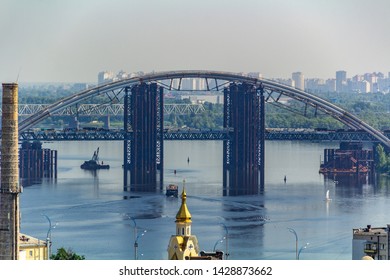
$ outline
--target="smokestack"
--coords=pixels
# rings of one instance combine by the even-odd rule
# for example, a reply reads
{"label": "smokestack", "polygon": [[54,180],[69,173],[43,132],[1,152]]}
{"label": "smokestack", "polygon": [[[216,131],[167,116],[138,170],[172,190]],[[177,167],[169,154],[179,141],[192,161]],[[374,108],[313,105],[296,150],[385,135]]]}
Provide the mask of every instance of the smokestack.
{"label": "smokestack", "polygon": [[1,157],[0,198],[0,260],[15,260],[19,259],[19,232],[20,228],[19,213],[19,195],[20,191],[19,180],[18,153],[18,85],[15,83],[3,83],[2,110]]}

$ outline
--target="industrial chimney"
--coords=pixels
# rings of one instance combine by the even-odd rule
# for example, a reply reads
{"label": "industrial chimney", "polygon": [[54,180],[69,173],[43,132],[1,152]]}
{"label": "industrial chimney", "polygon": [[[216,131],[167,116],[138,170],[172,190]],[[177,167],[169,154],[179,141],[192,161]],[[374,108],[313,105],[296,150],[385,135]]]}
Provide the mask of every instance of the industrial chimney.
{"label": "industrial chimney", "polygon": [[20,191],[19,180],[18,155],[18,85],[15,83],[3,83],[2,110],[1,155],[0,204],[0,260],[15,260],[19,259],[19,232],[20,228],[19,213],[19,195]]}

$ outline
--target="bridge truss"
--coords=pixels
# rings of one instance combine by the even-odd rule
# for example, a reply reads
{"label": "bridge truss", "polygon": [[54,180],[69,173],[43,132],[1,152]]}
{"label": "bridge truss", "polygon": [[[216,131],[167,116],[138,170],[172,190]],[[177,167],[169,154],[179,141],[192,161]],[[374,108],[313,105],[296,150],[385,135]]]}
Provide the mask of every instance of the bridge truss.
{"label": "bridge truss", "polygon": [[[52,116],[120,116],[124,116],[124,104],[114,104],[111,103],[107,104],[75,104],[72,106],[65,107],[53,113]],[[163,109],[165,115],[175,114],[176,115],[199,114],[205,111],[203,104],[164,104]],[[19,116],[30,116],[38,113],[46,108],[50,106],[50,104],[19,104],[18,108],[18,112]],[[2,111],[0,107],[0,115]]]}
{"label": "bridge truss", "polygon": [[[270,129],[265,131],[265,140],[274,141],[291,141],[330,142],[338,142],[342,141],[351,142],[379,142],[376,138],[366,132],[360,131],[325,131],[321,132],[309,130],[274,130]],[[123,141],[125,138],[124,130],[107,130],[103,129],[89,130],[29,130],[19,133],[19,140],[22,141]],[[183,129],[166,129],[163,133],[163,140],[219,140],[224,141],[229,139],[228,130],[205,130]],[[387,132],[384,136],[390,137]]]}

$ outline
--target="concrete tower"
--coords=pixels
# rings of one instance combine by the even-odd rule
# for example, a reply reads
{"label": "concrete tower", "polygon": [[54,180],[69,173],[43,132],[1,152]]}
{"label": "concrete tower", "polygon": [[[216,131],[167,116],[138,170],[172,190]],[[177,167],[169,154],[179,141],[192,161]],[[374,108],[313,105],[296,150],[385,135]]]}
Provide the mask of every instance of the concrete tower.
{"label": "concrete tower", "polygon": [[338,71],[336,71],[336,92],[341,92],[346,91],[347,81],[347,72],[342,70]]}
{"label": "concrete tower", "polygon": [[296,72],[292,73],[292,80],[293,80],[295,84],[295,88],[302,90],[306,89],[305,88],[304,81],[304,76],[302,72]]}
{"label": "concrete tower", "polygon": [[0,260],[15,260],[19,259],[19,232],[20,228],[19,213],[19,195],[20,191],[19,180],[18,155],[18,85],[14,83],[7,83],[3,85],[2,110],[2,124],[1,157],[0,206]]}
{"label": "concrete tower", "polygon": [[182,201],[181,206],[176,216],[176,235],[172,235],[168,247],[168,260],[180,260],[191,259],[191,257],[197,257],[199,254],[199,247],[197,237],[191,234],[191,223],[192,225],[191,215],[187,207],[186,202],[186,193],[183,185],[183,189],[181,197]]}

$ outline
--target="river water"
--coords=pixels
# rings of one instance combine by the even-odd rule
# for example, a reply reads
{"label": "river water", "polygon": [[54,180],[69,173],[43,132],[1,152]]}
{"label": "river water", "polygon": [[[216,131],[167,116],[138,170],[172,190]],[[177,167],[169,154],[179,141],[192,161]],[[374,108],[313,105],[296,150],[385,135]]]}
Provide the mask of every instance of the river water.
{"label": "river water", "polygon": [[[266,176],[264,192],[258,195],[229,197],[222,197],[222,141],[166,141],[164,158],[165,170],[164,182],[182,185],[182,180],[186,179],[187,203],[192,216],[192,233],[197,236],[201,250],[211,251],[215,248],[226,251],[226,239],[219,243],[228,232],[228,247],[229,259],[255,259],[282,260],[295,259],[295,236],[287,228],[293,228],[297,234],[300,248],[309,243],[306,249],[302,249],[299,259],[314,260],[350,260],[352,256],[352,229],[367,226],[386,226],[390,221],[387,214],[390,209],[390,184],[383,180],[374,184],[356,184],[324,178],[318,171],[323,148],[337,147],[336,143],[266,142]],[[58,178],[26,187],[21,195],[21,232],[45,240],[49,227],[48,221],[43,215],[47,215],[55,227],[51,232],[54,253],[60,247],[68,248],[90,260],[115,260],[134,259],[134,224],[130,217],[134,218],[139,232],[146,231],[138,240],[138,259],[167,259],[167,248],[170,236],[175,233],[175,217],[180,205],[180,199],[168,198],[162,193],[132,193],[123,191],[122,159],[123,142],[55,142],[44,143],[43,147],[58,150]],[[109,170],[100,170],[94,173],[80,169],[80,164],[91,157],[96,147],[100,147],[100,159],[111,166]],[[331,202],[325,202],[325,192],[330,191]],[[288,181],[282,181],[285,175]]]}

